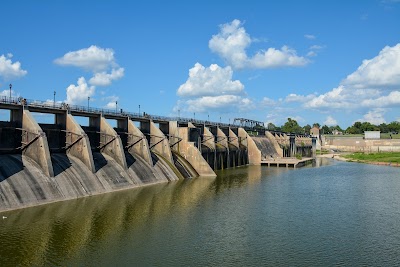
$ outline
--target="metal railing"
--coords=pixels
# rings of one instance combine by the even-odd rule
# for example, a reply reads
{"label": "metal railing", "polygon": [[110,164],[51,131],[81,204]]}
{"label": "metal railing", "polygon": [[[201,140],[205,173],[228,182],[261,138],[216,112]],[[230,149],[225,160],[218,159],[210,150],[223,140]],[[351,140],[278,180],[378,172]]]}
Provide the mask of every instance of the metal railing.
{"label": "metal railing", "polygon": [[[178,117],[173,117],[154,115],[143,112],[144,113],[136,113],[127,111],[114,109],[107,109],[87,106],[77,105],[72,105],[62,102],[55,102],[50,100],[44,101],[35,100],[27,99],[20,97],[12,97],[0,96],[0,103],[9,104],[17,104],[26,106],[30,107],[34,107],[52,109],[64,109],[69,111],[67,112],[79,112],[93,114],[106,115],[135,118],[136,119],[151,119],[157,121],[177,121],[180,123],[191,123],[199,125],[211,126],[224,127],[242,127],[248,131],[264,131],[268,130],[267,128],[259,125],[257,127],[251,128],[247,126],[242,126],[236,123],[231,124],[231,123],[214,122],[207,120],[200,120],[192,118]],[[303,134],[294,134],[297,136],[309,137],[309,135]],[[285,132],[281,132],[271,131],[273,133],[283,133]],[[287,135],[290,133],[285,133]]]}

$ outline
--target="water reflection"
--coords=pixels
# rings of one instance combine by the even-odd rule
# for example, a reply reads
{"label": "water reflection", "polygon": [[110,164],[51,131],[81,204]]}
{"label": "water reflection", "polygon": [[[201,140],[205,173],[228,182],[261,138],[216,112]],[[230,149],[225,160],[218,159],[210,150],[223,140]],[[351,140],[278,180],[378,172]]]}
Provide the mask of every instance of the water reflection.
{"label": "water reflection", "polygon": [[392,265],[399,264],[400,236],[397,223],[400,219],[399,197],[400,183],[400,169],[345,163],[338,163],[324,159],[314,168],[291,169],[251,166],[219,171],[216,179],[197,178],[139,188],[3,213],[7,218],[0,221],[0,266],[130,266],[183,266],[187,265],[204,266],[246,266],[282,266],[305,265],[323,266],[329,264],[348,265],[367,264],[373,262],[382,263],[382,258]]}

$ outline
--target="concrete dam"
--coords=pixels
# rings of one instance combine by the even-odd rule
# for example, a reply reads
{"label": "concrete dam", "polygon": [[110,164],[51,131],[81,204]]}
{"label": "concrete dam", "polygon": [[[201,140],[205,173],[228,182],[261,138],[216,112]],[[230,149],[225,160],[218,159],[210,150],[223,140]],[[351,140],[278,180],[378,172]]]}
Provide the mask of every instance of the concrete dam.
{"label": "concrete dam", "polygon": [[[181,118],[171,118],[85,107],[2,97],[0,101],[0,109],[10,111],[10,120],[0,122],[0,211],[20,208],[99,194],[151,184],[178,180],[193,177],[216,177],[215,170],[247,165],[260,165],[263,157],[293,157],[298,151],[296,147],[302,147],[304,154],[311,154],[312,146],[296,146],[296,135],[288,135],[282,136],[262,130],[258,131],[257,136],[249,136],[247,126],[242,126]],[[36,113],[54,114],[54,123],[38,123],[32,115]],[[90,125],[82,126],[77,122],[76,117],[86,117]],[[116,128],[110,125],[110,120],[116,121]]]}

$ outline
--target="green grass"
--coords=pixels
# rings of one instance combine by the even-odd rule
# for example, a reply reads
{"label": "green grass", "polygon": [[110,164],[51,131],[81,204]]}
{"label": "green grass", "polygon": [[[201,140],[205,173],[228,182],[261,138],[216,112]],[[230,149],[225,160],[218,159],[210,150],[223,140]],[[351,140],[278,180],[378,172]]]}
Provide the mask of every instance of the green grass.
{"label": "green grass", "polygon": [[316,150],[316,154],[319,155],[328,154],[332,153],[328,150],[323,149],[322,151],[320,150]]}
{"label": "green grass", "polygon": [[[381,133],[381,139],[391,139],[390,136],[390,134],[388,133]],[[394,139],[400,139],[400,134],[391,134],[393,140]]]}
{"label": "green grass", "polygon": [[356,153],[349,154],[347,155],[343,155],[344,157],[353,161],[372,162],[383,162],[400,163],[400,152],[387,152],[371,153],[367,154],[367,153],[358,152]]}

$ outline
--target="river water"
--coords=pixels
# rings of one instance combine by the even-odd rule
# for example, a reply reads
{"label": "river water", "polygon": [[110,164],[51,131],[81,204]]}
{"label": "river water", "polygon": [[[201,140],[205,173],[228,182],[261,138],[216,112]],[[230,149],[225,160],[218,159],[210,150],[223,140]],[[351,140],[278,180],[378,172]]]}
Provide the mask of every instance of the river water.
{"label": "river water", "polygon": [[349,163],[325,160],[316,167],[307,167],[299,169],[272,168],[251,166],[219,171],[217,179],[199,178],[150,186],[8,212],[0,213],[0,266],[366,266],[400,266],[400,168]]}

